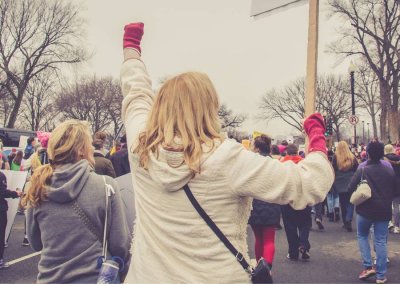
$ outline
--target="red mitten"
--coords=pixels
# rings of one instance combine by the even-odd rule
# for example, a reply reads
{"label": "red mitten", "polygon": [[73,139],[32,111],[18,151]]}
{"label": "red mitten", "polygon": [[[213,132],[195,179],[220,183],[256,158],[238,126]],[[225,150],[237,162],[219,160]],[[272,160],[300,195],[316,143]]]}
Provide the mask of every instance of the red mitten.
{"label": "red mitten", "polygon": [[141,50],[140,45],[143,34],[144,24],[142,23],[132,23],[130,24],[129,24],[124,27],[123,48],[133,48],[139,52],[141,54]]}
{"label": "red mitten", "polygon": [[325,124],[324,119],[320,113],[315,113],[306,118],[304,122],[304,129],[309,139],[308,153],[316,151],[319,151],[324,153],[327,154],[326,141],[324,134],[325,132]]}

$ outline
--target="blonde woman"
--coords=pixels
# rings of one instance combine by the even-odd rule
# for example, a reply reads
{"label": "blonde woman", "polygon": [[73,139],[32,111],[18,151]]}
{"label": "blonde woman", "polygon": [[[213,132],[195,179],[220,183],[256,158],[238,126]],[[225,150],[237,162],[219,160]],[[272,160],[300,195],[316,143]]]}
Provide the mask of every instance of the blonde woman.
{"label": "blonde woman", "polygon": [[335,180],[333,186],[333,190],[339,194],[340,205],[343,224],[343,226],[348,232],[352,232],[352,222],[354,210],[354,206],[350,203],[350,199],[351,195],[348,191],[348,186],[358,166],[357,160],[353,153],[351,152],[348,144],[344,141],[340,141],[337,146],[336,151],[333,157],[332,164],[335,171]]}
{"label": "blonde woman", "polygon": [[246,150],[237,142],[222,137],[218,115],[219,101],[215,88],[206,74],[195,72],[184,73],[165,81],[158,94],[154,96],[150,79],[140,55],[140,43],[143,33],[143,23],[136,23],[125,26],[124,43],[124,61],[121,72],[122,88],[124,96],[122,112],[124,124],[126,128],[135,195],[135,204],[137,216],[134,229],[135,235],[132,245],[132,259],[126,283],[231,283],[250,283],[249,275],[239,263],[241,255],[234,256],[216,236],[195,210],[182,188],[188,184],[195,198],[237,250],[249,261],[246,239],[247,222],[250,214],[252,198],[272,203],[291,204],[296,210],[323,201],[333,181],[333,172],[326,156],[323,119],[318,113],[305,120],[305,130],[311,140],[308,157],[298,165],[291,162],[283,163]]}
{"label": "blonde woman", "polygon": [[99,272],[96,268],[98,257],[102,255],[102,248],[101,237],[103,233],[105,213],[108,210],[108,245],[109,255],[121,257],[124,261],[128,261],[130,238],[122,203],[117,185],[113,179],[105,177],[106,182],[112,186],[115,192],[112,196],[109,208],[105,208],[106,197],[104,177],[94,173],[93,168],[94,163],[92,141],[87,124],[79,121],[66,121],[57,127],[53,132],[48,144],[47,152],[50,163],[36,169],[31,179],[30,188],[23,201],[28,205],[27,214],[27,232],[29,241],[33,249],[37,251],[42,251],[38,269],[39,273],[37,279],[38,283],[95,283]]}

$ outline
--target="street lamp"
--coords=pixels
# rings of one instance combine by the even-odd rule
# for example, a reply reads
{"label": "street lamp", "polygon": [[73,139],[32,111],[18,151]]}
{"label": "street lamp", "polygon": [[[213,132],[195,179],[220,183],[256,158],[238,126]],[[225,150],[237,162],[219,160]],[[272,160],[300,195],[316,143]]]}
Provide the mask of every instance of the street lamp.
{"label": "street lamp", "polygon": [[363,128],[361,129],[363,129],[363,133],[362,138],[363,136],[362,140],[362,143],[365,144],[365,121],[362,121]]}
{"label": "street lamp", "polygon": [[371,141],[370,140],[370,131],[369,124],[370,124],[368,121],[367,125],[368,137],[367,135],[368,141],[367,142]]}
{"label": "street lamp", "polygon": [[[355,116],[355,82],[354,75],[356,67],[353,62],[352,60],[350,64],[348,70],[350,74],[351,93],[352,109],[352,115]],[[356,127],[356,125],[354,125],[354,126],[354,144],[356,148],[357,146]]]}

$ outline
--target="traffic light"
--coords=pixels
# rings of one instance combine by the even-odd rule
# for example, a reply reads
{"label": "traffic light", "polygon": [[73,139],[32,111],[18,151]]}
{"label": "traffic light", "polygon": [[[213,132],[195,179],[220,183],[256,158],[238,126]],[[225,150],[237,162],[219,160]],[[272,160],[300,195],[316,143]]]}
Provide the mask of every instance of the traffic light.
{"label": "traffic light", "polygon": [[333,128],[332,119],[329,117],[326,121],[326,129],[325,136],[327,137],[332,135],[333,133]]}

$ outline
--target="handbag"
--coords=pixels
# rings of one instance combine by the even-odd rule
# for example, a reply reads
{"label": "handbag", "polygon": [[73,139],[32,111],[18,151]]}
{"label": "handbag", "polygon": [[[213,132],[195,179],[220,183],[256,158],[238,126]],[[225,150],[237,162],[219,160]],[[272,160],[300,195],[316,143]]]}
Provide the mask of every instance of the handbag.
{"label": "handbag", "polygon": [[79,205],[75,199],[72,205],[73,209],[78,215],[80,219],[83,223],[88,229],[97,239],[102,245],[102,254],[97,260],[97,269],[100,269],[99,276],[96,284],[103,284],[120,283],[118,277],[119,272],[124,269],[124,262],[122,258],[118,257],[111,257],[111,259],[107,259],[108,245],[107,239],[108,235],[107,229],[108,225],[108,217],[109,197],[113,194],[115,194],[115,192],[111,185],[107,183],[104,175],[103,178],[105,185],[106,196],[105,205],[105,216],[104,225],[103,236],[99,235],[94,224],[90,220],[86,214]]}
{"label": "handbag", "polygon": [[360,182],[357,187],[356,192],[355,190],[351,196],[350,201],[353,205],[357,206],[363,203],[369,199],[371,198],[372,194],[371,189],[367,181],[364,176],[364,166],[362,169],[362,173]]}
{"label": "handbag", "polygon": [[227,248],[233,255],[247,273],[250,275],[252,283],[273,283],[271,274],[270,269],[266,261],[262,257],[258,262],[256,267],[253,269],[245,259],[243,255],[237,250],[227,238],[204,210],[198,202],[191,191],[189,186],[185,184],[184,189],[185,193],[195,209],[210,228],[215,234],[224,244]]}

